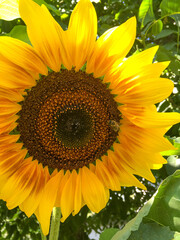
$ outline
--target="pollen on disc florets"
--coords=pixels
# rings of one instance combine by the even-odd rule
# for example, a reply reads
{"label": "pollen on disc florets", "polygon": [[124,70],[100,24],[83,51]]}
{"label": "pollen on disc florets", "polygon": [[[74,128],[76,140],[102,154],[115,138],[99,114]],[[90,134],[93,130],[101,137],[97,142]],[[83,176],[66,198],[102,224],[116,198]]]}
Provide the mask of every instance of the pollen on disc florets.
{"label": "pollen on disc florets", "polygon": [[19,113],[18,127],[21,135],[21,139],[31,156],[36,159],[44,165],[53,168],[69,170],[78,169],[91,163],[106,153],[116,139],[118,133],[112,129],[109,123],[110,120],[120,122],[120,113],[117,108],[117,104],[114,100],[110,91],[101,80],[81,71],[76,72],[73,70],[62,70],[58,73],[54,71],[47,76],[42,77],[35,87],[28,91],[22,104],[22,109]]}

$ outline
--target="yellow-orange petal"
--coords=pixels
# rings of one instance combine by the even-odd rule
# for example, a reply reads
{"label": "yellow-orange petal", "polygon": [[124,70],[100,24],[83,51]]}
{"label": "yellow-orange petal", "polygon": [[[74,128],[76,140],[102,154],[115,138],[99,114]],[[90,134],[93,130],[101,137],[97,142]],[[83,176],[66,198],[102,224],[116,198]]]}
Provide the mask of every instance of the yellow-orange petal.
{"label": "yellow-orange petal", "polygon": [[61,42],[60,35],[63,31],[58,23],[56,22],[47,9],[45,5],[40,6],[33,1],[31,0],[20,0],[19,3],[19,8],[20,14],[27,26],[27,30],[29,38],[33,46],[45,63],[47,65],[53,70],[55,71],[59,71],[61,66]]}
{"label": "yellow-orange petal", "polygon": [[[6,199],[8,208],[11,209],[21,204],[29,195],[32,190],[35,186],[38,174],[37,167],[38,169],[38,163],[39,162],[30,160],[32,161],[30,163],[29,161],[27,165],[23,164],[22,165],[11,177],[9,177],[7,182],[4,186],[1,193],[4,199]],[[25,161],[24,159],[24,164],[28,160],[27,158]]]}
{"label": "yellow-orange petal", "polygon": [[75,69],[78,70],[82,67],[90,56],[94,47],[97,33],[97,19],[96,12],[93,5],[90,1],[91,0],[80,0],[77,4],[73,11],[71,15],[69,24],[68,29],[66,32],[67,50],[70,56],[70,60],[69,67],[75,66]]}
{"label": "yellow-orange petal", "polygon": [[117,175],[112,171],[107,166],[104,162],[104,158],[108,158],[107,156],[103,156],[102,159],[102,161],[98,160],[96,160],[96,174],[99,179],[103,184],[105,186],[113,191],[120,191],[121,188],[119,179]]}
{"label": "yellow-orange petal", "polygon": [[82,196],[82,185],[81,178],[82,180],[81,173],[82,175],[81,169],[80,169],[77,175],[76,180],[75,192],[74,197],[74,210],[72,214],[74,215],[72,216],[76,215],[85,204]]}
{"label": "yellow-orange petal", "polygon": [[7,100],[0,100],[0,116],[8,115],[13,114],[14,114],[20,111],[21,107],[21,105],[11,101]]}
{"label": "yellow-orange petal", "polygon": [[82,192],[83,198],[85,202],[90,210],[97,213],[98,212],[103,208],[105,207],[108,200],[107,197],[106,189],[105,188],[96,175],[90,171],[87,167],[84,167],[81,169],[82,173]]}
{"label": "yellow-orange petal", "polygon": [[180,122],[180,114],[175,112],[168,113],[158,113],[154,111],[150,108],[152,106],[142,106],[144,107],[139,106],[135,106],[127,105],[118,106],[122,114],[128,118],[132,123],[140,127],[145,128],[164,128]]}
{"label": "yellow-orange petal", "polygon": [[41,200],[39,206],[39,217],[38,219],[41,225],[42,230],[44,235],[47,235],[49,231],[50,219],[52,210],[55,205],[54,206],[56,199],[57,193],[59,186],[59,184],[63,175],[63,170],[61,170],[61,171],[49,180],[45,186],[43,192]]}
{"label": "yellow-orange petal", "polygon": [[25,157],[27,153],[27,150],[25,149],[20,150],[18,144],[13,144],[16,145],[16,148],[10,150],[0,154],[0,175],[6,175],[7,177],[11,176],[14,172],[18,170]]}
{"label": "yellow-orange petal", "polygon": [[14,90],[30,88],[36,84],[35,80],[32,76],[31,74],[30,74],[22,68],[10,62],[2,61],[0,59],[0,87],[7,89],[14,89]]}
{"label": "yellow-orange petal", "polygon": [[[14,125],[14,128],[16,123],[15,123],[18,118],[18,116],[13,114],[15,113],[13,111],[10,115],[0,116],[0,133],[4,133],[7,132],[6,127],[7,127],[11,124]],[[13,128],[12,129],[13,131]]]}
{"label": "yellow-orange petal", "polygon": [[40,164],[37,169],[37,175],[35,179],[34,189],[33,187],[28,197],[19,205],[20,209],[25,212],[28,217],[30,217],[36,210],[39,204],[42,197],[43,190],[46,182],[45,175],[46,175],[44,170],[41,164]]}
{"label": "yellow-orange petal", "polygon": [[136,18],[132,17],[124,23],[119,26],[120,27],[114,28],[113,28],[104,33],[101,37],[99,37],[95,45],[95,47],[92,55],[89,60],[88,58],[86,70],[89,73],[94,73],[94,77],[99,77],[105,75],[108,69],[109,68],[119,59],[123,59],[129,51],[131,48],[134,42],[136,34]]}
{"label": "yellow-orange petal", "polygon": [[15,102],[19,102],[23,100],[23,97],[21,93],[15,89],[5,89],[1,88],[0,91],[0,100],[8,99],[9,100]]}
{"label": "yellow-orange petal", "polygon": [[[138,180],[135,176],[132,175],[136,173],[136,172],[133,167],[128,166],[117,152],[112,152],[110,149],[108,152],[108,167],[117,174],[121,186],[136,186],[142,189],[146,189],[146,187],[140,182]],[[128,162],[128,159],[127,160]]]}
{"label": "yellow-orange petal", "polygon": [[10,135],[6,133],[2,134],[0,136],[0,148],[2,149],[3,146],[6,145],[13,143],[16,143],[20,136],[21,135]]}
{"label": "yellow-orange petal", "polygon": [[31,46],[26,43],[14,38],[9,37],[5,36],[1,36],[0,39],[0,60],[4,61],[4,57],[5,58],[25,70],[36,73],[40,73],[46,75],[47,73],[47,69],[40,58]]}
{"label": "yellow-orange petal", "polygon": [[77,173],[74,169],[71,174],[62,191],[61,199],[61,203],[60,203],[62,215],[61,221],[64,221],[72,212],[74,208],[74,199],[75,189],[76,183]]}
{"label": "yellow-orange petal", "polygon": [[175,149],[171,143],[165,138],[163,136],[166,130],[159,128],[153,129],[142,128],[132,124],[127,124],[126,125],[125,120],[121,126],[121,130],[119,134],[118,139],[121,144],[126,144],[131,145],[134,150],[145,152],[159,152],[168,150],[172,149],[173,150]]}
{"label": "yellow-orange petal", "polygon": [[144,77],[139,78],[134,77],[134,79],[130,79],[125,81],[116,88],[112,90],[112,94],[118,94],[115,98],[116,101],[123,104],[131,104],[131,106],[135,105],[139,105],[143,106],[144,105],[154,104],[162,101],[169,96],[172,92],[174,85],[172,81],[168,79],[164,78],[151,78],[147,76],[142,76]]}

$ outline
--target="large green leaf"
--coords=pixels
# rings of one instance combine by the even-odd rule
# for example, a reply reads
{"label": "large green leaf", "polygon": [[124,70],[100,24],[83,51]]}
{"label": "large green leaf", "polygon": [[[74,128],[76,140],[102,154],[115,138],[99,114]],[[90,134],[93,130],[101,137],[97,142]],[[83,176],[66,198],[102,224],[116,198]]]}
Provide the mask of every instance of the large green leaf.
{"label": "large green leaf", "polygon": [[115,228],[111,228],[109,229],[105,229],[103,233],[101,233],[100,238],[99,240],[111,240],[113,236],[118,232],[116,231],[118,231],[120,230]]}
{"label": "large green leaf", "polygon": [[154,223],[145,223],[147,224],[141,223],[141,224],[138,230],[139,231],[132,232],[131,236],[127,239],[130,240],[165,240],[170,240],[174,239],[175,233],[177,236],[177,234],[169,229],[169,227],[161,226],[156,223],[152,222]]}
{"label": "large green leaf", "polygon": [[163,0],[160,5],[161,13],[162,16],[164,16],[168,14],[173,14],[179,12],[180,14],[180,4],[179,0]]}
{"label": "large green leaf", "polygon": [[116,233],[112,238],[112,240],[127,240],[131,234],[132,230],[133,231],[139,230],[138,229],[141,223],[143,218],[149,213],[151,207],[154,200],[154,195],[141,209],[138,213],[137,216],[127,223],[124,228]]}
{"label": "large green leaf", "polygon": [[154,20],[154,15],[152,3],[154,1],[150,0],[143,0],[140,6],[139,11],[138,17],[141,22],[141,28],[143,28],[145,24],[152,20]]}
{"label": "large green leaf", "polygon": [[145,217],[152,220],[162,225],[169,226],[171,230],[180,232],[180,170],[177,170],[174,174],[165,179],[160,186],[158,190],[158,192],[154,200],[154,202],[147,217]]}

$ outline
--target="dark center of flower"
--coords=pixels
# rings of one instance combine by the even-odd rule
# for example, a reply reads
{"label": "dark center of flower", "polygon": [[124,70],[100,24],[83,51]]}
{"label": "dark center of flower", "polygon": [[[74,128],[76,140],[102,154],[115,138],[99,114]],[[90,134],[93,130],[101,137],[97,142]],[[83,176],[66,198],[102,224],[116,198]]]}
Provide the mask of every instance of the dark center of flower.
{"label": "dark center of flower", "polygon": [[110,91],[102,81],[81,71],[77,72],[73,70],[63,70],[59,73],[53,72],[39,81],[35,87],[28,91],[22,104],[22,109],[19,113],[18,127],[20,132],[22,142],[28,150],[29,154],[39,161],[45,166],[55,169],[55,168],[68,170],[77,169],[88,165],[105,154],[112,145],[116,139],[118,132],[113,129],[109,123],[113,121],[120,122],[120,113],[117,108],[117,104],[114,100]]}

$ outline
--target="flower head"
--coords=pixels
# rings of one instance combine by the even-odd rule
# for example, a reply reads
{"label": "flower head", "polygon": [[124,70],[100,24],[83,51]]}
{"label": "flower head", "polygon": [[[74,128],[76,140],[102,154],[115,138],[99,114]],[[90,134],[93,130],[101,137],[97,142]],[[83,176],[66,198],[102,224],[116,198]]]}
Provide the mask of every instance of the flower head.
{"label": "flower head", "polygon": [[154,47],[125,59],[134,42],[136,33],[136,20],[134,16],[120,26],[110,29],[96,40],[97,30],[97,19],[95,10],[90,0],[80,0],[73,11],[70,20],[68,28],[65,32],[51,15],[44,5],[40,6],[31,0],[19,0],[19,6],[20,14],[26,25],[29,38],[32,46],[18,40],[7,37],[0,37],[0,110],[0,197],[6,201],[9,209],[19,206],[29,218],[34,212],[42,226],[43,233],[48,235],[51,212],[54,206],[62,208],[63,221],[71,214],[76,215],[85,204],[94,212],[98,212],[105,207],[109,197],[109,190],[118,191],[124,186],[136,186],[144,189],[143,184],[138,181],[134,175],[139,175],[153,182],[156,181],[150,170],[160,168],[166,161],[159,152],[174,148],[163,136],[170,126],[180,121],[180,115],[176,113],[157,113],[155,104],[169,96],[173,88],[173,84],[170,80],[160,77],[161,73],[167,66],[169,62],[151,63],[158,48]]}

